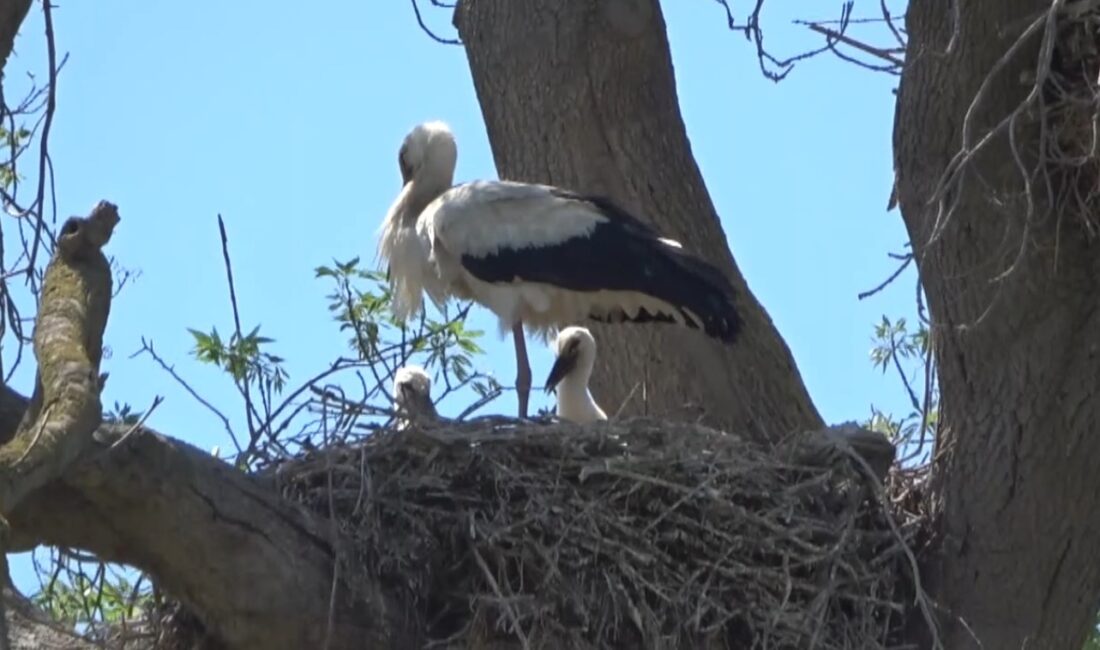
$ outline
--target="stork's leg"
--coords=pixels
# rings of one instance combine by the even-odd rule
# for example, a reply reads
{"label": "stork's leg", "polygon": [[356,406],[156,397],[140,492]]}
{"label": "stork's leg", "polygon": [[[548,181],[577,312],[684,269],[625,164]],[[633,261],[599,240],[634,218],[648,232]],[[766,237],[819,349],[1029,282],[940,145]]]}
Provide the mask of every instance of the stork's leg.
{"label": "stork's leg", "polygon": [[527,353],[522,322],[517,322],[513,328],[513,334],[516,351],[517,368],[516,387],[519,403],[519,418],[527,418],[528,412],[528,404],[532,378],[531,370]]}

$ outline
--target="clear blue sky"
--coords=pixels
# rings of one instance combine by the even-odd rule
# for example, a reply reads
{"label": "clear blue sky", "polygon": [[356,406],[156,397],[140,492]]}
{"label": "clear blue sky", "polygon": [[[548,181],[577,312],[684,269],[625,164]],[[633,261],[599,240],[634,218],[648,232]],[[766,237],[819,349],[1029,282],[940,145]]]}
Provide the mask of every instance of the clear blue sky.
{"label": "clear blue sky", "polygon": [[[104,364],[111,377],[105,397],[145,409],[157,394],[167,397],[148,424],[205,448],[230,446],[220,426],[146,357],[129,359],[145,335],[201,392],[227,411],[239,411],[229,383],[215,371],[191,360],[189,327],[232,330],[215,215],[226,218],[244,327],[260,324],[286,359],[294,381],[344,352],[345,336],[336,331],[325,308],[327,285],[313,278],[312,268],[333,258],[374,257],[376,228],[400,186],[395,153],[408,128],[425,119],[444,119],[455,129],[460,145],[457,180],[496,176],[463,50],[435,43],[417,28],[410,3],[334,0],[307,12],[298,4],[251,1],[196,4],[165,0],[145,3],[67,2],[54,11],[59,48],[71,54],[59,82],[59,106],[51,139],[60,215],[84,214],[102,197],[118,204],[123,219],[109,247],[121,264],[142,274],[114,303],[106,337],[113,354]],[[885,210],[892,183],[891,135],[894,79],[824,57],[804,63],[778,86],[760,76],[753,46],[726,28],[724,12],[715,2],[663,2],[683,113],[693,148],[740,268],[788,343],[817,406],[828,422],[866,418],[871,404],[901,413],[907,409],[896,380],[873,369],[868,359],[872,328],[882,315],[913,316],[914,272],[874,299],[858,302],[856,294],[875,285],[895,268],[885,253],[901,250],[907,238],[898,215]],[[789,24],[795,10],[773,2],[765,16],[768,42],[780,53],[792,53],[816,42],[805,28]],[[45,70],[40,6],[36,3],[20,37],[8,75]],[[514,376],[513,351],[482,311],[472,322],[489,333],[483,366],[508,384]],[[37,586],[24,557],[14,562],[15,580],[24,590]],[[449,13],[425,7],[429,21],[451,35]],[[540,379],[551,361],[548,350],[533,352],[534,373]],[[495,409],[512,412],[515,397],[506,395]],[[30,375],[21,372],[17,387],[30,392]],[[539,391],[534,407],[547,404]]]}

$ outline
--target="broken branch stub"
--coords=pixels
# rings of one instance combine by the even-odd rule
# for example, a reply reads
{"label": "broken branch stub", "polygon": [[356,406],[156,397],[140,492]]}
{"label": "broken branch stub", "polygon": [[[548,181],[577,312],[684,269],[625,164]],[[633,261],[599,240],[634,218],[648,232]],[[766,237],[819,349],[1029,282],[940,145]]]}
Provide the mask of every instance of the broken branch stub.
{"label": "broken branch stub", "polygon": [[54,254],[45,272],[33,340],[38,369],[33,399],[13,439],[0,449],[0,514],[6,515],[29,493],[61,475],[86,446],[102,419],[98,374],[102,353],[102,339],[109,312],[112,281],[110,266],[101,249],[107,242],[120,219],[115,205],[102,200],[86,218],[71,217],[61,229]]}

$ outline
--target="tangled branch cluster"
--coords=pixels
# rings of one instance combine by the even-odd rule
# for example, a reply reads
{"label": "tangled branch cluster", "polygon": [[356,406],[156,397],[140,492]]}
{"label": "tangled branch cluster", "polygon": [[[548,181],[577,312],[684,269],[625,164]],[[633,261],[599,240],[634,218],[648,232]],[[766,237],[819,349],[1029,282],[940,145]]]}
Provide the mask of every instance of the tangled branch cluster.
{"label": "tangled branch cluster", "polygon": [[1060,214],[1066,211],[1084,225],[1092,238],[1100,234],[1100,152],[1100,9],[1095,2],[1078,4],[1093,6],[1069,11],[1055,24],[1054,43],[1051,48],[1049,69],[1040,68],[1037,82],[1041,84],[1040,110],[1045,112],[1050,131],[1042,140],[1045,158],[1066,179],[1056,188],[1050,188],[1055,194],[1055,211]]}
{"label": "tangled branch cluster", "polygon": [[353,585],[359,577],[394,586],[437,648],[480,648],[505,639],[520,648],[887,648],[917,589],[909,546],[921,527],[916,517],[896,526],[875,485],[855,462],[821,455],[817,447],[795,440],[772,450],[696,426],[638,419],[587,430],[564,424],[517,427],[514,423],[473,422],[447,428],[378,433],[360,444],[331,447],[263,470],[276,476],[286,496],[337,520],[350,548],[343,576]]}
{"label": "tangled branch cluster", "polygon": [[[999,277],[1008,276],[1023,258],[1039,224],[1057,223],[1056,231],[1067,225],[1081,225],[1091,239],[1098,234],[1100,223],[1096,216],[1100,200],[1100,6],[1095,0],[1077,1],[1053,0],[1050,5],[1024,26],[991,69],[969,105],[962,127],[962,145],[947,167],[934,194],[939,211],[929,244],[943,233],[958,208],[966,182],[981,182],[973,172],[977,156],[1006,141],[1011,164],[1023,191],[1009,203],[1022,207],[1024,216],[1016,253]],[[1008,112],[985,126],[990,100],[1008,86],[1022,84],[1021,100]],[[1009,71],[1017,70],[1019,60],[1034,61],[1016,78],[1006,77]],[[958,46],[953,37],[948,49]]]}

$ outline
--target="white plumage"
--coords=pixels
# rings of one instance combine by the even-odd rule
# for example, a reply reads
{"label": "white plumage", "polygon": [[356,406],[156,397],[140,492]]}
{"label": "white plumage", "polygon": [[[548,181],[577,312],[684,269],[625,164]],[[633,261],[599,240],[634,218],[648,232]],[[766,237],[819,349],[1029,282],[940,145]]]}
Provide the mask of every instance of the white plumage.
{"label": "white plumage", "polygon": [[407,429],[415,422],[439,418],[431,397],[431,379],[422,367],[412,365],[399,368],[395,373],[393,387],[394,409],[397,415],[397,430]]}
{"label": "white plumage", "polygon": [[739,327],[731,286],[721,273],[709,265],[684,253],[679,243],[663,237],[607,199],[580,195],[552,186],[502,181],[475,181],[451,187],[458,152],[453,135],[443,122],[429,122],[416,126],[404,139],[398,158],[404,185],[380,229],[379,256],[388,262],[395,317],[403,321],[421,310],[424,292],[439,307],[450,297],[476,301],[498,315],[501,333],[511,330],[515,341],[520,417],[526,417],[531,380],[523,327],[545,340],[565,324],[590,319],[602,322],[670,322],[704,330],[710,336],[732,343]]}
{"label": "white plumage", "polygon": [[559,418],[580,424],[606,420],[607,416],[591,396],[588,385],[594,367],[597,348],[595,340],[587,328],[572,326],[561,330],[554,343],[555,362],[546,382],[546,391],[556,390],[557,414]]}

